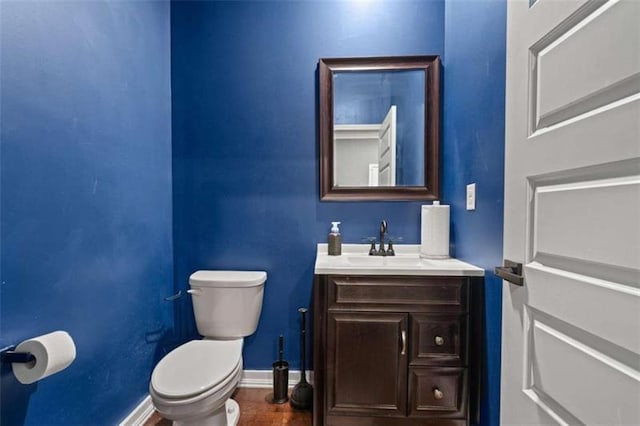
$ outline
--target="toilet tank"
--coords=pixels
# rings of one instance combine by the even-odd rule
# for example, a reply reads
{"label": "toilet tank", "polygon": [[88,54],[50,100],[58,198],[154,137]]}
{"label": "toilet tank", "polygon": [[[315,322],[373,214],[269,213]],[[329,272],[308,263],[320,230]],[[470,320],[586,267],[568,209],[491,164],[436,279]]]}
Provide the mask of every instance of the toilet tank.
{"label": "toilet tank", "polygon": [[203,271],[194,272],[190,277],[189,282],[191,288],[189,292],[192,296],[195,319],[198,331],[204,338],[229,339],[241,338],[253,334],[257,327],[262,307],[264,288],[267,275],[264,271]]}

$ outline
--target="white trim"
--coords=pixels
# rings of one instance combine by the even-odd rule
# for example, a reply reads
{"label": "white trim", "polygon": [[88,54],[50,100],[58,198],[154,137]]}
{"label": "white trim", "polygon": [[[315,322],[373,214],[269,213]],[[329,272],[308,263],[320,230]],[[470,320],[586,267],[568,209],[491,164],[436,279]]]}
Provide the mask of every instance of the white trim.
{"label": "white trim", "polygon": [[[237,387],[246,388],[271,388],[273,385],[273,374],[272,370],[244,370],[240,381]],[[289,387],[295,386],[300,379],[300,370],[289,370]],[[306,371],[307,380],[311,383],[313,383],[313,371]]]}
{"label": "white trim", "polygon": [[140,403],[125,419],[120,422],[118,426],[141,426],[154,414],[155,408],[152,403],[151,397],[147,394],[146,396]]}
{"label": "white trim", "polygon": [[361,139],[368,140],[377,140],[379,131],[380,131],[382,124],[378,123],[379,124],[338,124],[334,125],[334,140],[349,141]]}
{"label": "white trim", "polygon": [[[244,370],[238,386],[242,388],[271,388],[273,385],[272,370]],[[141,402],[125,419],[120,422],[118,426],[142,426],[153,414],[155,410],[150,396],[148,394]],[[289,373],[289,388],[295,386],[300,379],[300,370],[291,370]],[[313,371],[306,371],[307,382],[313,384]]]}

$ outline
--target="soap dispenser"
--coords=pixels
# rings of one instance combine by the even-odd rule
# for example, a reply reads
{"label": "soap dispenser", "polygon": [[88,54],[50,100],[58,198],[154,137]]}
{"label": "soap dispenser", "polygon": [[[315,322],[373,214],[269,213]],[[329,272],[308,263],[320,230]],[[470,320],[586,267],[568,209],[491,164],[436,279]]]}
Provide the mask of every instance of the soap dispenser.
{"label": "soap dispenser", "polygon": [[337,256],[341,255],[342,242],[341,237],[340,231],[338,225],[342,222],[331,222],[332,224],[331,230],[328,236],[328,255]]}

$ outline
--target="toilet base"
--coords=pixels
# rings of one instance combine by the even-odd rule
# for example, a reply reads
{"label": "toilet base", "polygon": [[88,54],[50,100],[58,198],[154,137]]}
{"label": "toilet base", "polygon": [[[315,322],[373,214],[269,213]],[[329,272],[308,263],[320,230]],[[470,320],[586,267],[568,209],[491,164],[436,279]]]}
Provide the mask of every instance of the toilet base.
{"label": "toilet base", "polygon": [[230,397],[221,408],[204,418],[200,418],[187,421],[173,421],[173,426],[236,426],[239,420],[240,410],[238,403],[232,399]]}
{"label": "toilet base", "polygon": [[225,407],[227,414],[227,421],[228,426],[237,426],[239,418],[240,412],[239,404],[233,399],[229,398],[225,403]]}

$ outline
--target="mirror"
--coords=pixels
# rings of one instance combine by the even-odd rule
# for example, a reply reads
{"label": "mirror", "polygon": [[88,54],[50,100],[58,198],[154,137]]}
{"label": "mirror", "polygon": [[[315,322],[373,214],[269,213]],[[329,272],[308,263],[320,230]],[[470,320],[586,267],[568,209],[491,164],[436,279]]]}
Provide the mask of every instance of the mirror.
{"label": "mirror", "polygon": [[327,58],[319,60],[320,94],[320,160],[321,200],[397,200],[438,199],[439,93],[439,77],[440,65],[438,56],[411,56],[406,57],[348,58]]}

